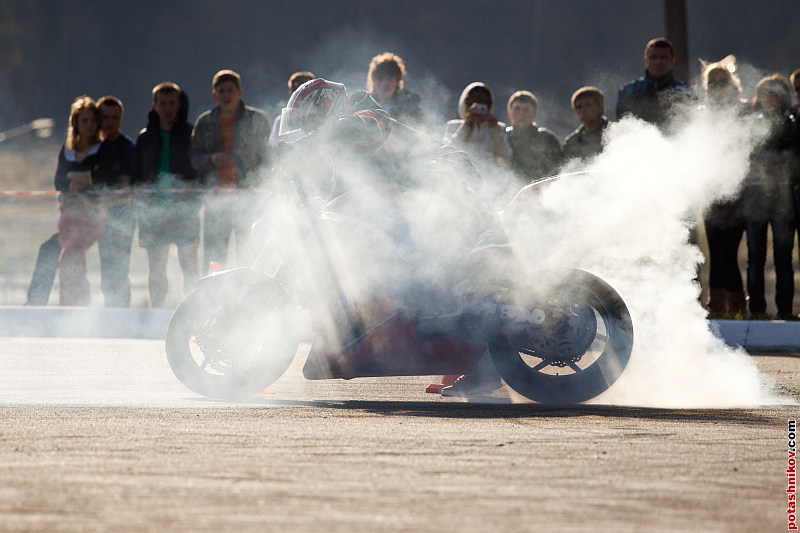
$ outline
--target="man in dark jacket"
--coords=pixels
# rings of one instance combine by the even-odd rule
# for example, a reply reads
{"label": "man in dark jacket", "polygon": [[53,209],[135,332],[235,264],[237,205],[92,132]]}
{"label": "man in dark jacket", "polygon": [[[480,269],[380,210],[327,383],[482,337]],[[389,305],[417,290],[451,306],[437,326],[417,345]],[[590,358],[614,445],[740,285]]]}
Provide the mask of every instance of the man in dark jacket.
{"label": "man in dark jacket", "polygon": [[650,40],[645,49],[644,61],[646,68],[644,76],[623,85],[619,90],[616,111],[618,121],[626,115],[630,115],[663,128],[667,126],[678,104],[688,102],[691,98],[690,86],[685,82],[674,77],[673,68],[675,61],[673,44],[663,37]]}
{"label": "man in dark jacket", "polygon": [[129,189],[134,155],[134,141],[120,131],[124,110],[121,100],[113,96],[104,96],[98,101],[101,117],[100,125],[104,144],[109,144],[113,152],[112,165],[100,176],[105,187],[113,192],[107,197],[107,216],[105,230],[98,242],[101,272],[101,286],[106,307],[129,307],[131,302],[131,288],[129,276],[132,241],[136,226],[135,211],[128,192],[121,192]]}

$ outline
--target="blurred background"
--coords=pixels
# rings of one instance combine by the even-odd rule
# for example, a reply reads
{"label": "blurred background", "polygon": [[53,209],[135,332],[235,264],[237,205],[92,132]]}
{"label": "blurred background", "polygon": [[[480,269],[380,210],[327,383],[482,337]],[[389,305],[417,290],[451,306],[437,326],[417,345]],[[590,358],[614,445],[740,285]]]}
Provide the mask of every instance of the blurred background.
{"label": "blurred background", "polygon": [[[578,86],[597,85],[608,94],[611,110],[616,90],[626,80],[643,75],[643,47],[650,38],[666,34],[666,8],[670,1],[609,0],[338,0],[334,2],[315,0],[0,0],[0,132],[40,116],[55,118],[62,132],[71,100],[79,94],[119,96],[127,107],[126,133],[133,135],[144,125],[150,102],[150,90],[158,81],[173,80],[189,93],[192,118],[212,105],[210,81],[216,71],[229,67],[243,75],[246,100],[251,104],[268,110],[286,99],[286,80],[295,70],[311,70],[321,76],[346,82],[351,89],[363,88],[370,58],[383,51],[392,51],[404,58],[408,69],[407,87],[435,100],[445,118],[454,118],[456,97],[468,83],[478,80],[488,83],[503,104],[514,90],[530,89],[542,100],[540,121],[562,135],[574,129],[575,121],[569,111],[569,97]],[[714,61],[735,53],[748,97],[759,75],[776,71],[788,74],[800,65],[800,13],[796,0],[685,0],[688,69],[691,76],[699,74],[698,58]]]}

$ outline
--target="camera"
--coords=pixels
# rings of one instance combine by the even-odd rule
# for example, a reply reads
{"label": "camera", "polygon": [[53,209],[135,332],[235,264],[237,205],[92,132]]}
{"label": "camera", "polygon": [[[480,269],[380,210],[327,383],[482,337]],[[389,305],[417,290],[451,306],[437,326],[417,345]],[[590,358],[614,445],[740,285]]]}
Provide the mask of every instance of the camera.
{"label": "camera", "polygon": [[478,114],[487,114],[488,112],[488,106],[489,105],[480,103],[475,103],[472,108],[471,113]]}

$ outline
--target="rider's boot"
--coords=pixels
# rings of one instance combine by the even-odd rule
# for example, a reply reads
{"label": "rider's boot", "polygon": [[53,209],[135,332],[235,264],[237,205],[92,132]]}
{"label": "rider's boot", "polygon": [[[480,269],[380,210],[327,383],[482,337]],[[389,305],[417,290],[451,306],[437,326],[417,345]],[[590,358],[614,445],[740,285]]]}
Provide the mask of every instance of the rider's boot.
{"label": "rider's boot", "polygon": [[494,365],[488,350],[481,358],[476,366],[476,373],[472,375],[464,375],[459,378],[451,385],[441,389],[441,395],[448,397],[460,397],[465,398],[485,396],[502,387],[501,377]]}

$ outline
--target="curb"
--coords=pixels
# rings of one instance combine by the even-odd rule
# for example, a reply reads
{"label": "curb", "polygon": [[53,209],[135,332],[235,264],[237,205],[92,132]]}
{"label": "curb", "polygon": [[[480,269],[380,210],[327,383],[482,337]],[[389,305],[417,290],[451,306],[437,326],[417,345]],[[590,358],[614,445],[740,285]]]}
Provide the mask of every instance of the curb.
{"label": "curb", "polygon": [[[120,338],[164,340],[173,309],[121,308],[96,308],[19,306],[0,308],[0,337]],[[713,334],[731,346],[739,346],[749,350],[800,352],[800,322],[731,320],[709,320],[709,328]]]}
{"label": "curb", "polygon": [[721,339],[731,346],[740,346],[748,350],[800,352],[800,321],[783,321],[777,320],[773,321],[727,320],[709,320],[709,327],[713,334]]}

